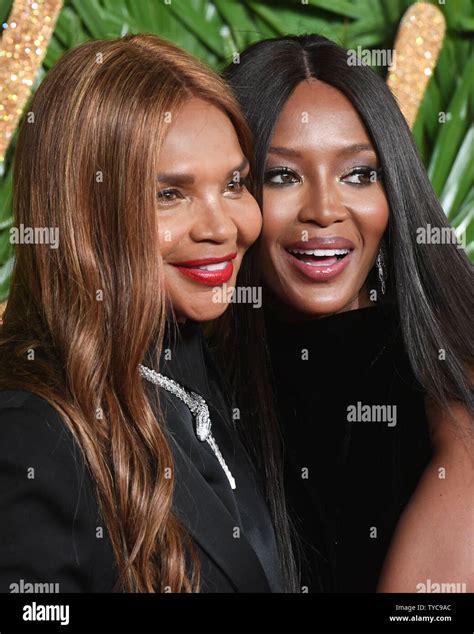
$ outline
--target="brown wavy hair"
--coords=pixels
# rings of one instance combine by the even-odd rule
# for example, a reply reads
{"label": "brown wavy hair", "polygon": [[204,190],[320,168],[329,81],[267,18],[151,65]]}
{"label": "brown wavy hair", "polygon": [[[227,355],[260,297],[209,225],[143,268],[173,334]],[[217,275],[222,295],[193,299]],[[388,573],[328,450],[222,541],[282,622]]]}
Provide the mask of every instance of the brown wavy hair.
{"label": "brown wavy hair", "polygon": [[165,470],[174,464],[163,426],[157,422],[137,370],[151,346],[158,364],[167,313],[155,207],[156,162],[167,127],[167,113],[174,114],[189,97],[200,97],[224,111],[234,125],[244,154],[251,160],[252,150],[250,133],[238,105],[223,80],[183,50],[153,35],[141,34],[113,40],[90,41],[66,53],[50,71],[35,94],[19,133],[14,169],[14,224],[30,227],[53,227],[59,229],[59,249],[42,245],[17,245],[17,257],[0,339],[0,389],[25,389],[47,400],[59,412],[81,448],[95,485],[100,508],[109,533],[119,573],[116,589],[137,592],[186,592],[199,590],[199,565],[194,546],[172,512],[173,480],[165,477]]}

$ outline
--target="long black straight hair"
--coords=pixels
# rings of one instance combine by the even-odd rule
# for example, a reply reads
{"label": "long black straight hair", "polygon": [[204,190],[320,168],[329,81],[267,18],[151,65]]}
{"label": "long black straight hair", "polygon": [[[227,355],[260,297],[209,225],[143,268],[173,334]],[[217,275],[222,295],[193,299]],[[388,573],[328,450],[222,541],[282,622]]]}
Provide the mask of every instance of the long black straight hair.
{"label": "long black straight hair", "polygon": [[390,209],[389,225],[385,237],[388,259],[387,297],[395,300],[407,353],[415,375],[426,394],[446,407],[451,399],[461,401],[470,412],[474,412],[473,394],[469,373],[473,360],[472,316],[474,312],[472,267],[465,252],[454,243],[432,246],[419,245],[416,240],[417,230],[422,227],[449,228],[449,224],[432,188],[403,115],[385,82],[366,65],[348,65],[348,50],[319,35],[282,37],[258,42],[245,50],[237,61],[226,68],[223,74],[238,98],[253,132],[255,145],[255,195],[261,205],[267,155],[275,126],[285,103],[300,82],[315,78],[336,88],[349,99],[364,123],[381,163],[385,190]]}

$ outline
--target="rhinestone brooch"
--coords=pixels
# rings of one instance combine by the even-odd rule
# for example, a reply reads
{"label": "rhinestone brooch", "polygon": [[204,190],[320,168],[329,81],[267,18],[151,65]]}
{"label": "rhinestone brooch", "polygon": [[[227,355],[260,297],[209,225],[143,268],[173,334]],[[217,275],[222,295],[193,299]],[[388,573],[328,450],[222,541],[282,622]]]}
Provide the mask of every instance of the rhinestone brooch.
{"label": "rhinestone brooch", "polygon": [[211,432],[211,423],[209,409],[207,404],[204,398],[195,392],[188,392],[180,385],[175,381],[143,365],[139,365],[140,375],[148,381],[164,389],[178,398],[186,404],[194,418],[196,435],[201,442],[206,441],[212,449],[227,477],[232,489],[236,488],[235,480],[225,461]]}

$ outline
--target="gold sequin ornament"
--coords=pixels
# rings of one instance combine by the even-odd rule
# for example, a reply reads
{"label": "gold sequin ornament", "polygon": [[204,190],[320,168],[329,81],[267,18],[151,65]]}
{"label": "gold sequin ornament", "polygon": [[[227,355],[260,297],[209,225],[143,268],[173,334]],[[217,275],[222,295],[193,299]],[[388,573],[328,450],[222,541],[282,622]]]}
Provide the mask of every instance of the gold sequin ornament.
{"label": "gold sequin ornament", "polygon": [[31,92],[33,84],[47,51],[47,47],[63,4],[63,0],[15,0],[7,22],[3,25],[3,31],[0,50],[0,163],[4,161],[5,154]]}
{"label": "gold sequin ornament", "polygon": [[401,21],[395,42],[395,67],[388,73],[387,84],[394,95],[411,129],[412,128],[429,80],[435,67],[442,45],[446,30],[445,19],[440,9],[434,5],[424,2],[417,2],[407,10]]}

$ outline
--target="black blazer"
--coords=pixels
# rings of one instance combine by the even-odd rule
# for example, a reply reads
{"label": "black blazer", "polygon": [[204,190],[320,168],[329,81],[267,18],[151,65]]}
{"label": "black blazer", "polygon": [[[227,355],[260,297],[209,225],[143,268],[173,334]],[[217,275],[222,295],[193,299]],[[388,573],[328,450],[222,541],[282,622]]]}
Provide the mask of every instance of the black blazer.
{"label": "black blazer", "polygon": [[[112,592],[117,578],[115,560],[105,525],[100,514],[91,478],[75,441],[59,415],[46,401],[27,391],[0,391],[0,592],[12,592],[25,583],[57,583],[56,592]],[[284,591],[272,525],[251,464],[232,427],[221,420],[222,409],[214,383],[207,386],[215,394],[203,394],[210,407],[214,435],[238,486],[234,492],[209,444],[199,442],[194,432],[193,419],[187,406],[174,396],[159,392],[174,458],[175,480],[174,510],[193,538],[201,561],[201,584],[203,592],[261,592]],[[207,359],[207,352],[202,351],[202,359],[193,358],[190,366],[199,371],[199,362]],[[193,352],[200,349],[193,334]],[[167,375],[173,375],[172,368],[168,366]],[[181,374],[182,385],[186,378]]]}

